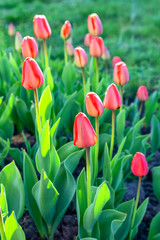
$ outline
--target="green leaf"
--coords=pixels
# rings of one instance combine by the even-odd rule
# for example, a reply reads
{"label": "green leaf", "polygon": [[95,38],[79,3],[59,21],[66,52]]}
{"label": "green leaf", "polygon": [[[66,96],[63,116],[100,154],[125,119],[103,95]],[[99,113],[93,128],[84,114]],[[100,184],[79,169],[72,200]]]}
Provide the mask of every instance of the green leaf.
{"label": "green leaf", "polygon": [[49,66],[46,70],[45,68],[44,77],[44,87],[46,87],[48,85],[49,86],[51,91],[54,89],[54,81],[52,76],[50,67]]}
{"label": "green leaf", "polygon": [[151,222],[149,231],[148,240],[154,240],[152,239],[156,240],[159,240],[160,238],[160,230],[159,226],[160,220],[160,211],[152,220],[152,222]]}
{"label": "green leaf", "polygon": [[53,143],[54,143],[54,139],[55,139],[58,128],[58,127],[60,121],[60,117],[53,125],[50,131],[50,136]]}
{"label": "green leaf", "polygon": [[152,116],[151,125],[151,147],[152,153],[156,152],[160,146],[160,123],[156,116],[154,115]]}
{"label": "green leaf", "polygon": [[11,163],[4,167],[0,173],[0,183],[2,183],[3,184],[5,188],[8,206],[9,213],[11,213],[12,211],[16,211],[15,212],[17,219],[19,219],[22,217],[24,210],[25,203],[24,188],[22,179],[19,171],[14,162],[13,160]]}
{"label": "green leaf", "polygon": [[20,82],[22,77],[21,74],[19,70],[19,68],[15,59],[12,55],[12,53],[9,53],[9,60],[13,68],[13,69],[17,76]]}
{"label": "green leaf", "polygon": [[23,155],[21,151],[17,148],[14,148],[10,147],[9,152],[8,154],[12,157],[18,166],[22,169],[23,169]]}
{"label": "green leaf", "polygon": [[21,227],[18,223],[14,214],[14,212],[12,212],[10,216],[7,219],[5,223],[5,228],[6,240],[23,240],[27,239],[25,237],[25,235]]}
{"label": "green leaf", "polygon": [[12,111],[14,103],[14,96],[12,93],[9,99],[8,103],[1,117],[0,118],[0,128],[4,127],[3,126],[8,120]]}
{"label": "green leaf", "polygon": [[57,152],[59,156],[61,162],[63,162],[68,156],[74,152],[78,151],[80,149],[72,143],[74,142],[72,141],[70,142],[69,142],[65,144],[60,148],[57,150]]}
{"label": "green leaf", "polygon": [[1,163],[5,158],[8,154],[10,147],[10,143],[8,138],[7,141],[0,137],[0,165]]}
{"label": "green leaf", "polygon": [[157,108],[158,100],[158,93],[159,92],[155,91],[150,95],[149,99],[145,102],[145,110],[146,108],[145,115],[145,121],[147,126],[148,126],[155,110]]}
{"label": "green leaf", "polygon": [[122,151],[125,143],[126,141],[126,136],[121,143],[116,154],[111,161],[111,168],[113,168],[116,164],[116,163],[119,159]]}
{"label": "green leaf", "polygon": [[152,171],[152,176],[153,178],[152,182],[153,180],[153,187],[154,193],[157,198],[160,204],[160,181],[157,181],[157,179],[160,179],[160,166],[156,166],[158,167],[154,167]]}
{"label": "green leaf", "polygon": [[150,139],[151,134],[146,134],[148,135],[138,135],[135,139],[134,143],[131,149],[130,148],[130,153],[134,154],[133,155],[137,152],[141,152],[145,154],[146,154],[146,145],[148,141],[149,137]]}
{"label": "green leaf", "polygon": [[76,80],[76,72],[74,66],[73,67],[72,63],[68,62],[64,67],[63,69],[62,78],[62,82],[64,83],[65,89],[65,90],[67,94],[68,95],[72,94],[74,89],[74,85]]}
{"label": "green leaf", "polygon": [[52,104],[53,104],[52,102],[52,98],[50,88],[48,85],[43,92],[41,97],[39,105],[40,107],[40,114],[42,126],[43,127],[46,122],[46,121],[50,119]]}
{"label": "green leaf", "polygon": [[7,213],[8,213],[8,207],[6,195],[5,189],[3,185],[4,184],[1,184],[0,195],[0,206],[2,213],[2,214]]}
{"label": "green leaf", "polygon": [[119,147],[124,137],[125,123],[125,109],[122,109],[124,110],[120,111],[116,118],[116,129],[117,139],[118,145]]}
{"label": "green leaf", "polygon": [[110,198],[110,192],[106,183],[104,181],[98,188],[93,202],[86,210],[84,214],[83,223],[84,228],[88,231],[86,232],[92,232],[92,230],[101,213],[103,208],[106,203]]}
{"label": "green leaf", "polygon": [[65,160],[65,165],[69,170],[72,174],[73,173],[77,166],[79,162],[85,151],[85,149],[84,149],[77,151],[69,155]]}
{"label": "green leaf", "polygon": [[103,171],[103,177],[107,182],[108,180],[111,185],[112,182],[112,175],[111,164],[109,155],[109,151],[107,143],[105,145],[104,152]]}

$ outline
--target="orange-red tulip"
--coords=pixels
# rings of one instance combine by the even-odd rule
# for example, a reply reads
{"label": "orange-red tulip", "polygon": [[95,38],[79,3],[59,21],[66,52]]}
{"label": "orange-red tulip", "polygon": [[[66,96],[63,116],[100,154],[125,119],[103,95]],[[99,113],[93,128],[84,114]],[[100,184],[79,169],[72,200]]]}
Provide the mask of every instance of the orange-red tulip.
{"label": "orange-red tulip", "polygon": [[67,41],[66,44],[67,52],[69,56],[73,56],[74,54],[74,48],[71,42]]}
{"label": "orange-red tulip", "polygon": [[34,58],[36,58],[38,54],[38,48],[36,40],[32,37],[27,36],[23,38],[22,45],[22,53],[24,57],[25,58],[29,57]]}
{"label": "orange-red tulip", "polygon": [[99,17],[96,13],[94,13],[88,16],[88,29],[90,34],[94,36],[101,35],[103,31],[103,29],[101,21]]}
{"label": "orange-red tulip", "polygon": [[22,73],[22,84],[24,88],[29,89],[34,89],[38,88],[42,85],[44,80],[42,72],[40,68],[34,59],[29,57],[27,58],[26,58],[23,64]]}
{"label": "orange-red tulip", "polygon": [[119,85],[126,85],[124,84],[128,83],[129,79],[129,74],[126,64],[123,62],[119,62],[117,63],[116,63],[114,67],[113,78],[115,83]]}
{"label": "orange-red tulip", "polygon": [[137,93],[137,97],[139,100],[139,101],[143,102],[147,100],[148,98],[148,92],[146,87],[144,86],[140,86],[138,89]]}
{"label": "orange-red tulip", "polygon": [[45,16],[43,15],[35,15],[34,19],[33,20],[33,28],[35,36],[40,39],[46,39],[50,37],[51,33],[51,29],[47,20]]}
{"label": "orange-red tulip", "polygon": [[86,53],[84,49],[80,47],[76,47],[74,51],[74,55],[76,66],[82,68],[88,64],[88,58]]}
{"label": "orange-red tulip", "polygon": [[115,56],[114,58],[113,56],[112,63],[113,68],[114,67],[116,63],[121,62],[121,58],[117,56]]}
{"label": "orange-red tulip", "polygon": [[76,115],[74,123],[74,145],[81,148],[87,148],[96,144],[97,138],[96,134],[89,120],[85,114],[84,113],[80,113]]}
{"label": "orange-red tulip", "polygon": [[110,59],[110,53],[107,47],[105,45],[104,47],[102,57],[103,61],[104,60]]}
{"label": "orange-red tulip", "polygon": [[91,41],[89,48],[89,52],[92,57],[101,57],[103,54],[104,46],[103,39],[100,37],[94,37]]}
{"label": "orange-red tulip", "polygon": [[15,49],[20,52],[21,52],[22,46],[21,48],[22,41],[22,37],[20,33],[18,32],[16,32],[15,41]]}
{"label": "orange-red tulip", "polygon": [[139,177],[145,176],[147,175],[149,170],[148,168],[148,164],[144,155],[145,154],[143,154],[139,152],[137,152],[134,156],[131,163],[131,170],[133,174]]}
{"label": "orange-red tulip", "polygon": [[13,23],[11,22],[9,25],[8,29],[8,33],[10,36],[14,36],[15,34],[15,28]]}
{"label": "orange-red tulip", "polygon": [[71,25],[69,21],[68,20],[66,21],[65,22],[62,27],[61,30],[61,37],[65,40],[69,38],[71,33]]}
{"label": "orange-red tulip", "polygon": [[93,117],[97,117],[103,114],[104,110],[104,108],[103,104],[101,100],[97,94],[93,92],[89,92],[86,96],[85,98],[85,102],[87,111],[88,114]]}
{"label": "orange-red tulip", "polygon": [[106,94],[105,92],[105,97],[103,103],[104,107],[108,109],[115,110],[121,107],[121,98],[118,90],[116,86],[114,85],[116,84],[111,84],[107,89]]}
{"label": "orange-red tulip", "polygon": [[88,32],[85,36],[84,43],[85,46],[89,47],[92,39],[94,37],[89,33]]}

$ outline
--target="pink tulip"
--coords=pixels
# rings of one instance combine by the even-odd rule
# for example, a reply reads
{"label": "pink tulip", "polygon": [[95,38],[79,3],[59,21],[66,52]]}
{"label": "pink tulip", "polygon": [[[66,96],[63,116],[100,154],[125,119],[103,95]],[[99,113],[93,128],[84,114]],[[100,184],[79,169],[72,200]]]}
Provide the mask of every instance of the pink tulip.
{"label": "pink tulip", "polygon": [[103,31],[103,29],[101,21],[99,17],[96,13],[94,13],[88,16],[88,29],[90,34],[94,36],[101,35]]}
{"label": "pink tulip", "polygon": [[110,59],[110,54],[108,49],[105,45],[104,47],[102,57],[103,61],[104,60]]}
{"label": "pink tulip", "polygon": [[113,75],[114,82],[119,85],[126,85],[124,84],[128,83],[129,79],[129,75],[127,67],[125,63],[123,62],[119,62],[115,64]]}
{"label": "pink tulip", "polygon": [[112,63],[113,68],[114,67],[116,63],[121,62],[121,58],[117,56],[115,56],[114,58],[113,56]]}
{"label": "pink tulip", "polygon": [[86,96],[85,98],[85,102],[87,111],[88,114],[93,117],[97,117],[103,114],[104,110],[104,108],[103,104],[101,100],[97,94],[93,92],[89,92]]}
{"label": "pink tulip", "polygon": [[80,47],[76,47],[74,51],[75,62],[77,66],[78,67],[82,68],[86,66],[88,63],[88,58],[86,53],[84,49]]}
{"label": "pink tulip", "polygon": [[21,52],[22,46],[21,48],[22,41],[22,37],[20,33],[18,32],[16,32],[15,41],[15,47],[16,51]]}
{"label": "pink tulip", "polygon": [[140,177],[145,176],[147,175],[149,171],[148,166],[148,164],[144,155],[145,154],[143,154],[139,152],[137,152],[134,156],[131,163],[131,170],[134,175]]}
{"label": "pink tulip", "polygon": [[117,88],[115,84],[111,84],[107,89],[106,94],[105,92],[105,97],[103,103],[104,107],[108,109],[115,110],[121,107],[121,98]]}
{"label": "pink tulip", "polygon": [[67,41],[66,44],[67,52],[69,56],[73,56],[74,54],[74,48],[72,44],[70,43],[72,42]]}
{"label": "pink tulip", "polygon": [[32,37],[27,36],[23,38],[22,45],[22,53],[24,57],[25,58],[29,57],[34,58],[36,58],[38,54],[38,48],[36,40]]}
{"label": "pink tulip", "polygon": [[84,43],[85,46],[89,47],[92,39],[93,39],[93,36],[89,33],[88,32],[85,36]]}
{"label": "pink tulip", "polygon": [[148,92],[146,87],[144,86],[140,86],[138,89],[137,94],[137,98],[140,100],[138,101],[145,102],[148,98]]}
{"label": "pink tulip", "polygon": [[14,36],[15,34],[15,28],[13,23],[11,22],[9,25],[8,29],[8,33],[10,36]]}
{"label": "pink tulip", "polygon": [[71,25],[69,21],[65,21],[65,22],[62,27],[61,30],[61,36],[64,40],[68,39],[71,33]]}
{"label": "pink tulip", "polygon": [[33,28],[35,36],[40,39],[46,39],[50,37],[51,35],[51,29],[47,20],[45,16],[43,15],[35,15],[34,19],[33,20]]}
{"label": "pink tulip", "polygon": [[103,54],[104,46],[103,39],[100,37],[94,37],[91,41],[89,49],[89,52],[92,57],[101,57]]}

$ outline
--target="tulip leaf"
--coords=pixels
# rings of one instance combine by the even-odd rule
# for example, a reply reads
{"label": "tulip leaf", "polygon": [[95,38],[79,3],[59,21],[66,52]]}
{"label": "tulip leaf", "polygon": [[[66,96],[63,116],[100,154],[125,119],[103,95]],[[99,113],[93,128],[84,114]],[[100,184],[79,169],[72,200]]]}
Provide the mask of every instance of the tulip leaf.
{"label": "tulip leaf", "polygon": [[105,143],[104,153],[103,168],[103,177],[107,182],[108,180],[111,185],[112,182],[112,174],[111,165],[109,153],[108,145],[109,144]]}
{"label": "tulip leaf", "polygon": [[10,143],[8,138],[7,141],[0,137],[0,165],[1,163],[5,158],[8,154],[10,147]]}
{"label": "tulip leaf", "polygon": [[46,70],[45,68],[44,77],[44,84],[43,84],[45,88],[47,85],[49,86],[51,91],[54,89],[54,81],[52,76],[50,67],[49,66]]}
{"label": "tulip leaf", "polygon": [[10,212],[15,211],[15,216],[16,214],[17,219],[19,219],[22,217],[24,210],[25,203],[24,188],[22,179],[19,171],[14,162],[13,160],[11,163],[4,167],[0,173],[0,183],[2,183],[3,184],[5,188],[8,206],[9,213],[12,213]]}
{"label": "tulip leaf", "polygon": [[12,111],[14,103],[14,96],[12,93],[8,101],[8,103],[3,113],[0,118],[0,128],[4,127],[3,126],[8,120]]}
{"label": "tulip leaf", "polygon": [[40,114],[42,126],[43,127],[46,122],[46,121],[50,119],[52,104],[53,104],[52,102],[52,98],[50,88],[48,85],[43,92],[41,97],[39,105],[40,107]]}
{"label": "tulip leaf", "polygon": [[74,89],[74,85],[76,80],[76,72],[74,66],[72,65],[73,64],[69,62],[64,66],[62,76],[62,81],[65,87],[65,90],[67,94],[68,95],[72,94]]}
{"label": "tulip leaf", "polygon": [[153,187],[154,193],[157,198],[160,204],[160,181],[157,181],[157,179],[160,179],[160,166],[156,166],[158,167],[154,167],[152,171],[153,183]]}
{"label": "tulip leaf", "polygon": [[58,128],[59,123],[60,121],[60,117],[53,125],[50,131],[50,135],[52,143],[54,143],[54,139],[55,139]]}
{"label": "tulip leaf", "polygon": [[116,164],[116,163],[119,159],[122,151],[126,142],[126,136],[121,143],[119,147],[117,152],[113,158],[111,162],[111,167],[113,168]]}
{"label": "tulip leaf", "polygon": [[120,111],[116,118],[116,127],[117,139],[118,145],[119,147],[124,137],[125,123],[125,110],[123,109],[124,110]]}
{"label": "tulip leaf", "polygon": [[104,181],[97,189],[97,191],[93,202],[86,210],[84,214],[83,223],[83,225],[86,230],[86,231],[91,233],[94,226],[94,225],[98,219],[101,213],[104,206],[110,198],[110,192],[106,183]]}
{"label": "tulip leaf", "polygon": [[0,195],[0,207],[3,214],[4,214],[8,213],[8,207],[6,195],[5,189],[3,185],[4,184],[1,184]]}
{"label": "tulip leaf", "polygon": [[79,148],[73,144],[73,141],[72,141],[70,142],[69,142],[64,145],[57,150],[57,152],[59,156],[61,162],[63,162],[70,154],[79,150]]}
{"label": "tulip leaf", "polygon": [[51,142],[50,153],[50,171],[48,176],[51,181],[53,181],[58,170],[60,166],[60,160],[56,150],[52,143]]}
{"label": "tulip leaf", "polygon": [[25,237],[25,235],[21,227],[18,223],[14,214],[14,212],[12,212],[10,216],[7,219],[5,223],[5,227],[4,225],[5,228],[6,240],[23,240],[27,239]]}
{"label": "tulip leaf", "polygon": [[160,238],[160,230],[159,226],[160,220],[160,211],[152,220],[152,222],[151,222],[149,231],[148,240],[159,240]]}
{"label": "tulip leaf", "polygon": [[138,135],[135,139],[134,143],[131,149],[130,148],[130,153],[134,154],[133,155],[137,152],[141,152],[145,154],[146,152],[146,146],[147,142],[151,135],[152,134],[148,134],[146,135]]}
{"label": "tulip leaf", "polygon": [[8,153],[14,160],[18,166],[19,167],[22,169],[23,167],[23,155],[21,151],[17,148],[14,148],[10,147],[9,149],[9,153]]}
{"label": "tulip leaf", "polygon": [[85,149],[81,149],[83,150],[80,150],[70,154],[65,160],[65,165],[69,170],[72,174],[73,173],[77,166],[79,162],[85,151]]}
{"label": "tulip leaf", "polygon": [[20,72],[19,69],[19,68],[15,59],[12,55],[13,54],[9,53],[9,60],[13,68],[13,69],[19,80],[20,82],[22,77]]}
{"label": "tulip leaf", "polygon": [[145,110],[146,108],[145,115],[145,121],[147,126],[148,126],[155,110],[156,110],[158,102],[158,93],[159,92],[155,91],[150,95],[149,99],[145,102]]}
{"label": "tulip leaf", "polygon": [[160,123],[156,116],[154,114],[151,121],[151,147],[152,153],[156,152],[160,146]]}

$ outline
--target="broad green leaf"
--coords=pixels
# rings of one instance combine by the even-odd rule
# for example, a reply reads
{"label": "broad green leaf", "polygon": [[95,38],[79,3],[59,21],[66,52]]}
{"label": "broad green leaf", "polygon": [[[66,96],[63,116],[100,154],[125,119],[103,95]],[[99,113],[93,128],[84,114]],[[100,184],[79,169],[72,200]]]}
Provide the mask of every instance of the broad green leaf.
{"label": "broad green leaf", "polygon": [[50,135],[52,142],[54,142],[54,138],[55,139],[58,128],[59,123],[60,121],[60,117],[53,125],[50,131]]}
{"label": "broad green leaf", "polygon": [[22,169],[23,169],[23,155],[21,151],[17,148],[14,148],[10,147],[9,152],[8,154],[12,157],[18,166],[19,167]]}
{"label": "broad green leaf", "polygon": [[115,192],[115,206],[119,205],[123,200],[125,194],[127,190],[126,188],[118,188]]}
{"label": "broad green leaf", "polygon": [[147,126],[148,126],[155,110],[157,106],[158,102],[158,93],[159,92],[155,91],[148,97],[150,98],[146,101],[145,106],[145,110],[146,108],[145,113],[145,121]]}
{"label": "broad green leaf", "polygon": [[72,63],[69,62],[64,66],[62,76],[62,80],[64,84],[66,93],[68,94],[66,95],[72,94],[74,89],[74,85],[76,80],[76,73],[75,68],[72,64]]}
{"label": "broad green leaf", "polygon": [[50,119],[52,104],[53,104],[52,102],[52,98],[50,88],[48,85],[43,92],[41,97],[39,105],[40,107],[40,114],[42,126],[43,127],[46,122],[46,121]]}
{"label": "broad green leaf", "polygon": [[112,182],[112,175],[111,164],[109,155],[109,151],[107,143],[105,144],[104,153],[103,168],[103,177],[107,182],[108,180],[111,185]]}
{"label": "broad green leaf", "polygon": [[81,149],[83,150],[80,150],[70,154],[65,160],[65,165],[71,173],[73,173],[77,166],[79,162],[85,151],[85,149]]}
{"label": "broad green leaf", "polygon": [[116,118],[116,127],[117,141],[119,147],[124,137],[125,123],[125,109],[121,110],[123,111],[120,111]]}
{"label": "broad green leaf", "polygon": [[49,156],[50,160],[50,171],[48,176],[51,181],[53,181],[58,170],[60,166],[60,160],[56,150],[55,147],[54,147],[52,142],[51,141],[50,154]]}
{"label": "broad green leaf", "polygon": [[126,141],[126,136],[121,143],[116,154],[111,161],[111,168],[113,168],[116,164],[116,163],[119,159],[122,151],[124,147],[124,145]]}
{"label": "broad green leaf", "polygon": [[152,176],[153,178],[152,182],[153,180],[153,187],[154,193],[157,198],[160,204],[160,181],[157,181],[157,179],[160,179],[160,166],[156,166],[158,167],[154,167],[152,171]]}
{"label": "broad green leaf", "polygon": [[1,117],[0,118],[0,128],[4,127],[3,126],[6,122],[6,120],[7,122],[9,118],[13,108],[14,102],[14,96],[12,93],[9,99],[8,103]]}
{"label": "broad green leaf", "polygon": [[1,163],[5,158],[8,154],[10,147],[10,143],[8,138],[7,141],[0,137],[0,165]]}
{"label": "broad green leaf", "polygon": [[152,153],[156,152],[160,146],[160,123],[156,116],[154,115],[152,116],[151,125],[151,147]]}
{"label": "broad green leaf", "polygon": [[2,212],[2,214],[7,213],[8,213],[8,207],[6,195],[5,189],[3,185],[4,184],[1,184],[0,195],[0,208]]}
{"label": "broad green leaf", "polygon": [[44,87],[46,87],[48,85],[49,86],[51,91],[54,89],[54,81],[52,76],[50,67],[49,66],[46,70],[45,68],[44,77]]}
{"label": "broad green leaf", "polygon": [[72,141],[67,143],[57,150],[57,152],[59,156],[61,162],[63,162],[68,156],[74,152],[78,151],[80,149],[72,143],[74,142]]}
{"label": "broad green leaf", "polygon": [[13,123],[8,119],[0,130],[0,136],[6,140],[9,139],[10,143],[12,138],[13,137],[14,129]]}
{"label": "broad green leaf", "polygon": [[149,134],[145,135],[138,135],[135,139],[134,143],[131,149],[130,148],[130,153],[134,155],[136,152],[141,152],[145,154],[146,154],[146,146],[147,142],[151,135],[152,134]]}
{"label": "broad green leaf", "polygon": [[149,231],[148,240],[154,240],[152,239],[156,240],[159,240],[160,238],[160,230],[159,226],[160,220],[160,211],[152,220]]}
{"label": "broad green leaf", "polygon": [[17,219],[20,219],[22,217],[24,210],[25,203],[24,188],[22,179],[19,171],[14,162],[13,160],[11,163],[4,167],[0,173],[0,183],[2,183],[3,184],[5,188],[8,206],[9,213],[11,213],[13,211],[15,212]]}

